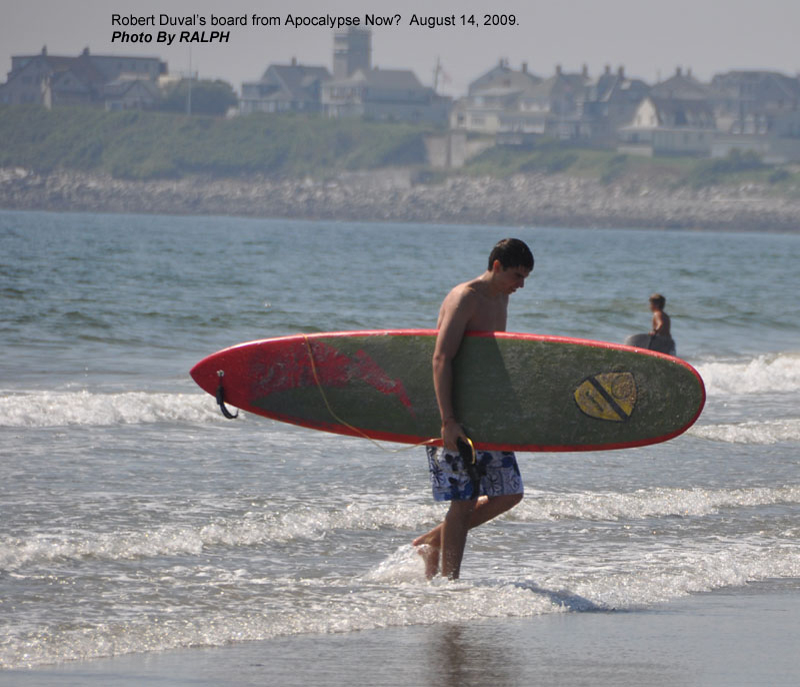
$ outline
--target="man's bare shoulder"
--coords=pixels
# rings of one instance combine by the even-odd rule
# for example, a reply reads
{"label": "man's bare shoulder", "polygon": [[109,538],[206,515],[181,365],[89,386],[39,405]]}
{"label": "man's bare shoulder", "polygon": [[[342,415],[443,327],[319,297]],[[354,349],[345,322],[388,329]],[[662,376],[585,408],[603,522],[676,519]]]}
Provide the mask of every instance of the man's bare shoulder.
{"label": "man's bare shoulder", "polygon": [[483,285],[480,279],[477,278],[457,285],[447,294],[445,301],[451,301],[454,303],[458,303],[462,301],[474,301],[481,297],[481,289]]}

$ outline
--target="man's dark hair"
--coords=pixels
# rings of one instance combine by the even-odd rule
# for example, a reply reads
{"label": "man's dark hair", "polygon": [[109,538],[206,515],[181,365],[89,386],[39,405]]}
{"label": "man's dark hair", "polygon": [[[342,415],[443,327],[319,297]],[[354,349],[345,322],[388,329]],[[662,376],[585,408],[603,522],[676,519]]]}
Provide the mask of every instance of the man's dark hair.
{"label": "man's dark hair", "polygon": [[521,240],[514,238],[506,238],[498,242],[491,251],[488,262],[488,269],[491,270],[495,260],[498,260],[505,270],[514,267],[522,267],[530,271],[534,269],[534,258],[532,253],[528,246]]}

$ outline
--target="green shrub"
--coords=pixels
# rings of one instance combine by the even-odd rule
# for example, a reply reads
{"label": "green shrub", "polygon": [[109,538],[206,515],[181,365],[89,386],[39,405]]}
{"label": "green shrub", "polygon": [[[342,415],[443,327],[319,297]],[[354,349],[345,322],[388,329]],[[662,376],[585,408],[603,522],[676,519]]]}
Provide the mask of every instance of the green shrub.
{"label": "green shrub", "polygon": [[324,175],[347,169],[371,169],[394,165],[416,165],[425,163],[424,136],[431,131],[431,127],[345,119],[333,120],[319,116],[257,114],[229,119],[206,116],[142,111],[108,112],[95,108],[65,107],[49,111],[39,106],[0,106],[0,165],[24,167],[40,171],[56,169],[77,169],[109,173],[116,177],[136,179],[173,177],[189,173],[205,173],[222,176],[236,176],[256,173],[273,176]]}

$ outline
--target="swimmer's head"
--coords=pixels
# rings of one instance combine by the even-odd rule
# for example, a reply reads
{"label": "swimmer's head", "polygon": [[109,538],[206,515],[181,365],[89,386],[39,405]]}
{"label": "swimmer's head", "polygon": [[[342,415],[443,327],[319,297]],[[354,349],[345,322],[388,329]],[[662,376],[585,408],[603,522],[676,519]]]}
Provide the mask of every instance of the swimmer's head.
{"label": "swimmer's head", "polygon": [[650,296],[649,301],[651,310],[664,310],[666,300],[664,296],[658,293],[655,293]]}

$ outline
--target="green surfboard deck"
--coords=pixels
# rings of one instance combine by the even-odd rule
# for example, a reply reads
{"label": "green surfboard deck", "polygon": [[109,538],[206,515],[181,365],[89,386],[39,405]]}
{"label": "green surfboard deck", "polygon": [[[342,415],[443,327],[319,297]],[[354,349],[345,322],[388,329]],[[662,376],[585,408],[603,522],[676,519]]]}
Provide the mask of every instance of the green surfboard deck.
{"label": "green surfboard deck", "polygon": [[[690,365],[676,358],[624,346],[584,340],[511,333],[481,334],[467,334],[454,361],[454,406],[459,420],[478,448],[529,451],[599,450],[643,445],[666,440],[684,431],[695,421],[704,406],[705,394],[701,378]],[[207,392],[216,393],[221,371],[226,401],[244,410],[315,429],[408,443],[419,443],[439,437],[440,421],[432,380],[431,362],[436,332],[429,329],[301,335],[242,344],[207,357],[192,369],[192,376]],[[589,395],[589,406],[575,396],[579,388]],[[615,388],[622,388],[627,396],[615,398]]]}

